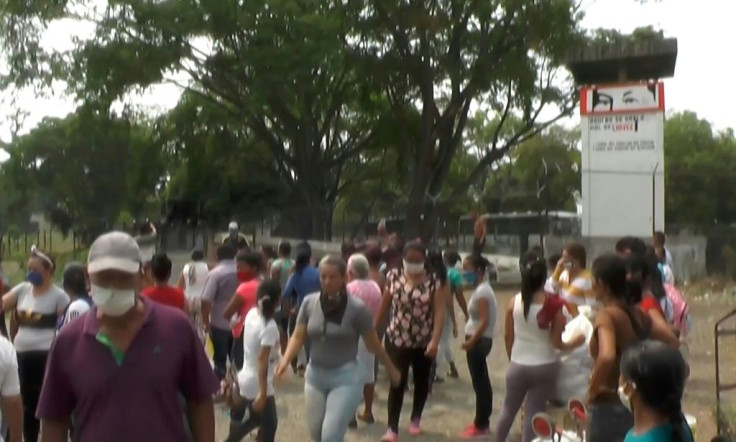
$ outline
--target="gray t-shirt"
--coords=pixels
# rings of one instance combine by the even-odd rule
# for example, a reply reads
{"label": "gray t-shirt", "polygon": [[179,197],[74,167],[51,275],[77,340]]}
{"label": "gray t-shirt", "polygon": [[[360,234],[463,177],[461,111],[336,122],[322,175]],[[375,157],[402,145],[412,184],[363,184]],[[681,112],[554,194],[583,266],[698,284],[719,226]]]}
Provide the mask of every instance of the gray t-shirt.
{"label": "gray t-shirt", "polygon": [[16,296],[17,302],[16,311],[19,328],[14,343],[17,352],[34,351],[48,351],[52,345],[56,332],[59,314],[63,311],[70,302],[70,298],[60,287],[53,285],[43,294],[34,296],[32,291],[34,287],[28,282],[24,282],[13,288],[12,293]]}
{"label": "gray t-shirt", "polygon": [[310,354],[310,363],[320,368],[329,369],[340,367],[351,362],[356,361],[358,350],[359,337],[370,331],[373,325],[373,320],[370,312],[362,301],[352,296],[347,296],[347,303],[340,324],[326,319],[321,306],[319,293],[307,295],[302,304],[297,319],[297,324],[306,326],[311,345]]}
{"label": "gray t-shirt", "polygon": [[230,324],[228,320],[224,318],[224,312],[231,299],[235,293],[240,283],[237,277],[236,266],[235,261],[222,261],[214,269],[210,271],[205,281],[202,291],[202,299],[212,303],[211,316],[211,326],[221,330],[230,330]]}
{"label": "gray t-shirt", "polygon": [[496,296],[491,286],[487,282],[483,282],[475,289],[468,303],[468,311],[469,319],[465,326],[465,335],[474,335],[480,325],[481,320],[480,316],[479,299],[486,299],[488,302],[488,325],[482,337],[493,338],[495,329],[498,310]]}

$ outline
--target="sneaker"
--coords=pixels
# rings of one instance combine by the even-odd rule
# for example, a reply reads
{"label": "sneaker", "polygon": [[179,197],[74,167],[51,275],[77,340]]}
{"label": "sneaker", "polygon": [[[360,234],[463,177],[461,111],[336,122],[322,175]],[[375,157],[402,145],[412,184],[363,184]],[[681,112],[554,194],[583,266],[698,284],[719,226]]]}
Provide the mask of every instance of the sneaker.
{"label": "sneaker", "polygon": [[390,429],[388,429],[385,434],[384,434],[380,440],[382,442],[398,442],[399,438],[397,433],[395,433]]}
{"label": "sneaker", "polygon": [[409,427],[409,434],[412,436],[417,436],[422,434],[422,430],[420,424],[420,419],[412,419],[412,420]]}
{"label": "sneaker", "polygon": [[487,438],[490,434],[490,429],[480,429],[475,426],[475,424],[470,424],[464,431],[460,433],[459,438],[462,439],[466,439]]}
{"label": "sneaker", "polygon": [[459,378],[459,374],[455,365],[452,363],[450,364],[450,369],[447,374],[448,377],[453,379],[457,379]]}

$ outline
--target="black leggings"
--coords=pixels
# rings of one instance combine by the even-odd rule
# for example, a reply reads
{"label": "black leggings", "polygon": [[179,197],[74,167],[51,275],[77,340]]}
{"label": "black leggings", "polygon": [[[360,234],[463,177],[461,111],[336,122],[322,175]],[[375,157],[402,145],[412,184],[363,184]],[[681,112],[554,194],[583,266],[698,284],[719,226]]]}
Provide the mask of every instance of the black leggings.
{"label": "black leggings", "polygon": [[[251,409],[252,401],[247,400],[241,405],[235,407],[231,410],[242,417],[238,420],[233,420],[230,424],[230,430],[226,442],[239,442],[249,433],[254,429],[260,428],[259,442],[272,442],[274,441],[278,423],[276,404],[274,396],[267,396],[266,403],[264,409],[260,412],[256,412]],[[248,410],[248,419],[242,420]]]}
{"label": "black leggings", "polygon": [[425,356],[426,348],[400,348],[393,345],[390,341],[386,339],[386,350],[393,363],[401,373],[401,382],[399,386],[390,388],[388,398],[388,425],[391,430],[398,433],[398,427],[405,390],[407,383],[409,368],[411,367],[414,378],[414,389],[413,404],[411,416],[412,421],[420,419],[428,396],[430,381],[430,373],[433,359]]}
{"label": "black leggings", "polygon": [[40,423],[36,418],[35,414],[38,404],[44,378],[46,363],[48,355],[48,351],[27,351],[17,353],[20,386],[23,403],[23,433],[25,442],[37,442],[39,437]]}

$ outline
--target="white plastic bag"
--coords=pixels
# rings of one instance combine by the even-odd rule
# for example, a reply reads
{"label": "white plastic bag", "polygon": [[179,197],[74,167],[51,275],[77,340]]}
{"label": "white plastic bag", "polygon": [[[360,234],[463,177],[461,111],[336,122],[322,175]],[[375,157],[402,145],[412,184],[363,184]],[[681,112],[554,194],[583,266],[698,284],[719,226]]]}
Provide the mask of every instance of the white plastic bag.
{"label": "white plastic bag", "polygon": [[567,342],[576,332],[582,332],[585,337],[585,344],[568,353],[562,353],[560,357],[561,366],[557,384],[557,399],[566,403],[572,398],[585,399],[594,362],[589,352],[589,344],[592,337],[594,328],[592,323],[588,318],[586,314],[581,311],[581,314],[569,321],[562,334],[562,338],[563,342]]}

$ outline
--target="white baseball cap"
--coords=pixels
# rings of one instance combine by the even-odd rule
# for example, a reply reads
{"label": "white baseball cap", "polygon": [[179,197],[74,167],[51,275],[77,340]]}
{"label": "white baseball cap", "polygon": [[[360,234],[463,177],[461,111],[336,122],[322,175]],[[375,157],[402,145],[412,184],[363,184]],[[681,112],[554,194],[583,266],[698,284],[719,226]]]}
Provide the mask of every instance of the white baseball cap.
{"label": "white baseball cap", "polygon": [[127,273],[139,273],[142,261],[140,248],[135,239],[126,233],[118,231],[114,231],[99,236],[92,244],[89,251],[87,268],[89,273],[95,273],[107,270],[116,270]]}
{"label": "white baseball cap", "polygon": [[230,231],[231,230],[238,230],[238,225],[235,221],[231,221],[233,222],[230,222],[228,227]]}

